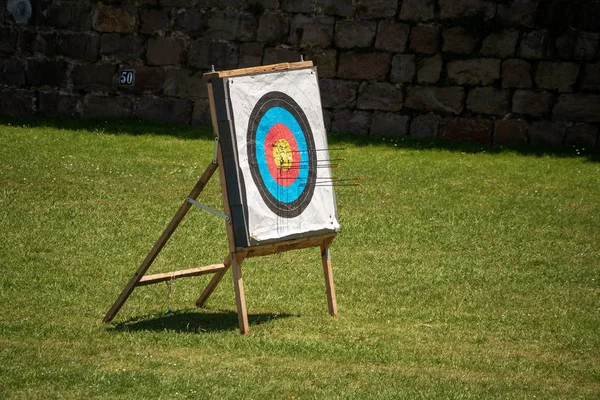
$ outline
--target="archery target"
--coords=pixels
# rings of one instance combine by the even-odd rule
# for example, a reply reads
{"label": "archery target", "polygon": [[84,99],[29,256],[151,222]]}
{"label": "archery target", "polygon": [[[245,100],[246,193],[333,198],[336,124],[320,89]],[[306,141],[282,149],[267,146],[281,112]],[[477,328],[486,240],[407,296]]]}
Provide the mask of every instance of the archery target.
{"label": "archery target", "polygon": [[315,188],[317,163],[315,146],[312,132],[305,113],[293,99],[284,93],[274,91],[266,94],[258,101],[250,116],[248,131],[247,148],[252,178],[262,198],[271,211],[283,218],[292,218],[301,214],[310,203]]}
{"label": "archery target", "polygon": [[226,79],[236,157],[240,177],[239,182],[244,202],[245,225],[249,239],[254,243],[307,236],[339,230],[327,148],[327,140],[323,120],[317,76],[315,67],[293,70],[232,77]]}

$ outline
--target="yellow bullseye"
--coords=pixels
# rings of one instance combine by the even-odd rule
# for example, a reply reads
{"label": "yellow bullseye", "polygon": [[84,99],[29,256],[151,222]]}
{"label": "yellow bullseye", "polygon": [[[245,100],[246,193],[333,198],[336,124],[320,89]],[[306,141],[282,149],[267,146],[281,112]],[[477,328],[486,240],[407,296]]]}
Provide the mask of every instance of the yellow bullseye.
{"label": "yellow bullseye", "polygon": [[273,158],[277,168],[281,170],[286,171],[291,167],[293,158],[292,157],[292,152],[291,147],[288,141],[284,139],[279,139],[273,146]]}

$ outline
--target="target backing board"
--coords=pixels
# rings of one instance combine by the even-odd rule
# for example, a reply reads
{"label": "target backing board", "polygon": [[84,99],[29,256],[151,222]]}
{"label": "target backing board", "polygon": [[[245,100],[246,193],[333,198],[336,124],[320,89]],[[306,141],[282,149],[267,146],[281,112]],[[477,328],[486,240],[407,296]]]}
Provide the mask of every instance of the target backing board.
{"label": "target backing board", "polygon": [[327,139],[324,126],[316,67],[303,68],[216,78],[210,79],[221,148],[227,195],[236,247],[247,247],[266,243],[330,233],[339,231],[334,189],[332,184]]}

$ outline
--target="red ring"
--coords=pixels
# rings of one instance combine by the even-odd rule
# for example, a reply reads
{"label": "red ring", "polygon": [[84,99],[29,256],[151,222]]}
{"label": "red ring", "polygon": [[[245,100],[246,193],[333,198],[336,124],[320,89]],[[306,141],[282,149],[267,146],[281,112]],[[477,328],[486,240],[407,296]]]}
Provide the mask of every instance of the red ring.
{"label": "red ring", "polygon": [[[290,186],[295,181],[299,174],[300,170],[300,156],[297,142],[293,134],[288,127],[281,123],[276,123],[271,127],[266,136],[264,145],[265,157],[271,175],[280,186]],[[277,166],[273,157],[273,148],[276,142],[281,139],[286,140],[289,144],[292,151],[292,166],[287,170],[280,170]]]}

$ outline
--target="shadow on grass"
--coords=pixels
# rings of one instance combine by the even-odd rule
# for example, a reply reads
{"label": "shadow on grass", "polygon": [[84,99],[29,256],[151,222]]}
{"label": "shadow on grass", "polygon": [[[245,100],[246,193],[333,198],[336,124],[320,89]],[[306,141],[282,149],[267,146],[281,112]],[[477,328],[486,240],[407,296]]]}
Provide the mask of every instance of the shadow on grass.
{"label": "shadow on grass", "polygon": [[164,123],[143,121],[134,119],[110,119],[88,118],[66,118],[62,119],[35,117],[22,117],[16,118],[12,117],[0,116],[0,125],[24,126],[38,128],[49,128],[82,131],[88,131],[91,133],[95,133],[119,135],[130,135],[134,136],[143,135],[161,135],[172,136],[181,139],[213,139],[212,127],[204,125],[197,126],[183,125],[172,125]]}
{"label": "shadow on grass", "polygon": [[357,148],[368,146],[394,147],[400,149],[423,150],[442,150],[472,154],[480,153],[495,154],[515,153],[526,156],[554,156],[562,158],[584,158],[591,162],[600,162],[600,148],[594,149],[584,146],[572,146],[554,147],[527,145],[499,146],[486,145],[469,142],[450,141],[440,138],[423,139],[406,136],[385,136],[355,135],[333,132],[327,134],[330,149],[341,144],[345,145],[349,144]]}
{"label": "shadow on grass", "polygon": [[[379,136],[347,134],[336,132],[329,132],[328,137],[330,148],[340,144],[349,144],[358,148],[365,146],[378,146],[417,150],[444,150],[453,152],[498,154],[509,153],[540,157],[549,155],[564,158],[582,157],[592,162],[600,162],[600,148],[594,149],[578,146],[548,147],[528,145],[508,146],[495,146],[464,142],[449,141],[439,138],[426,139],[414,138],[406,136]],[[59,129],[84,130],[93,133],[99,133],[119,135],[166,135],[189,140],[197,139],[212,140],[213,136],[212,127],[205,125],[196,126],[182,125],[171,125],[163,123],[143,121],[131,119],[65,118],[61,119],[36,117],[19,118],[0,116],[0,125],[11,125],[33,127],[47,127]]]}
{"label": "shadow on grass", "polygon": [[[166,315],[157,315],[135,318],[119,323],[106,329],[109,331],[118,332],[137,332],[144,331],[159,332],[194,333],[229,331],[238,329],[238,320],[237,313],[230,311],[207,312],[197,311],[184,311]],[[266,313],[256,313],[254,314],[248,314],[248,319],[251,326],[259,325],[284,318],[299,317],[299,315]]]}

